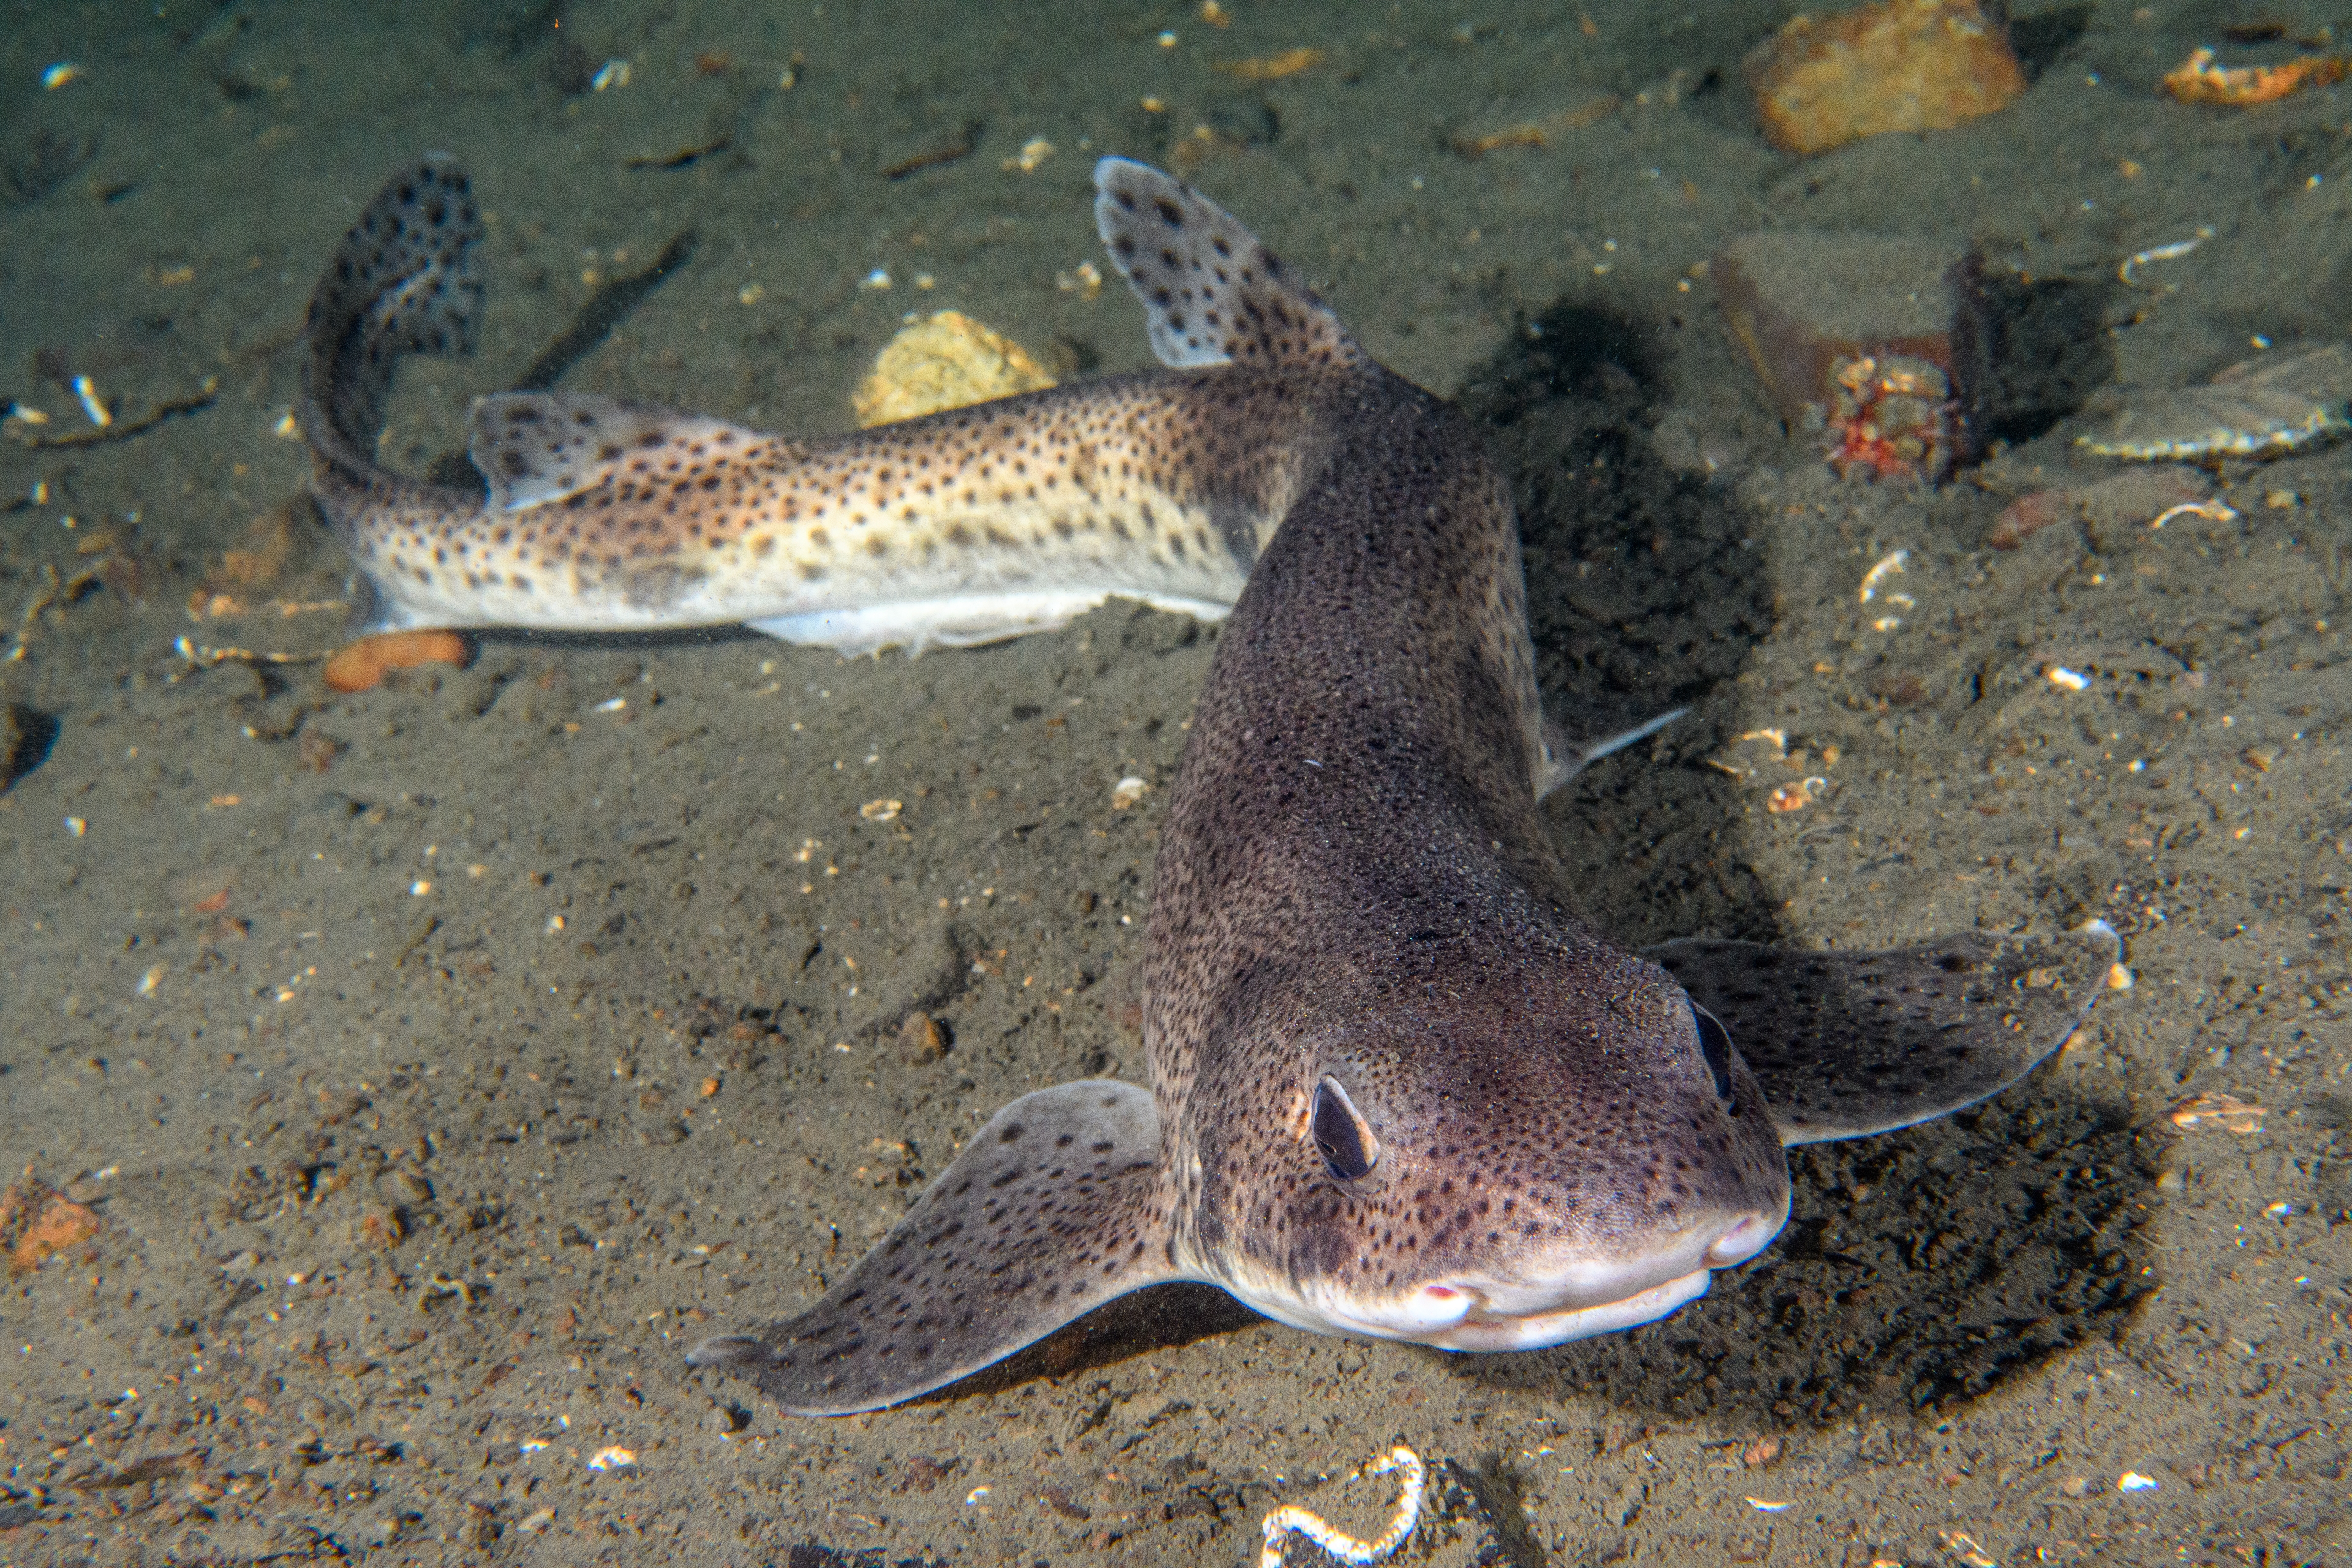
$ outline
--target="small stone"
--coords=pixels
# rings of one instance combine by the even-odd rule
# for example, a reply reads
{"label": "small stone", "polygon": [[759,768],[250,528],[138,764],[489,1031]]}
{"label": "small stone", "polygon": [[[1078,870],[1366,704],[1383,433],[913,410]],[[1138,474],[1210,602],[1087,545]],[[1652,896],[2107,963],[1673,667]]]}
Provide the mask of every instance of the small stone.
{"label": "small stone", "polygon": [[940,1025],[925,1011],[918,1010],[908,1015],[899,1027],[898,1048],[902,1059],[909,1065],[927,1065],[941,1058],[948,1049],[948,1038]]}
{"label": "small stone", "polygon": [[392,1170],[379,1176],[374,1184],[374,1191],[381,1201],[390,1207],[422,1205],[433,1197],[432,1184],[421,1176],[406,1170]]}

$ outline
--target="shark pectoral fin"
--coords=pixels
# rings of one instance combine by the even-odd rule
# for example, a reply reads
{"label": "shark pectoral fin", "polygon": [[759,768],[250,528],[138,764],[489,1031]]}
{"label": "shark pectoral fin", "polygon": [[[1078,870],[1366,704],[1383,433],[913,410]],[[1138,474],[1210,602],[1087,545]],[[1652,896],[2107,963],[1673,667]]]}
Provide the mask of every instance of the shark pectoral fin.
{"label": "shark pectoral fin", "polygon": [[719,458],[740,455],[773,438],[719,420],[594,395],[554,393],[500,393],[475,399],[469,413],[467,456],[488,484],[488,503],[492,511],[521,510],[587,490],[642,466],[647,482],[675,483],[681,474]]}
{"label": "shark pectoral fin", "polygon": [[847,1414],[881,1408],[929,1393],[1002,1359],[1117,1296],[1145,1286],[1188,1277],[1171,1263],[1171,1234],[1160,1169],[1160,1131],[1150,1093],[1114,1080],[1085,1080],[1029,1094],[1006,1106],[983,1126],[882,1243],[808,1311],[756,1334],[706,1340],[688,1354],[691,1363],[740,1372],[790,1412],[812,1415]]}
{"label": "shark pectoral fin", "polygon": [[1643,951],[1723,1024],[1760,1084],[1785,1145],[1865,1135],[1911,1125],[1982,1100],[2021,1077],[2065,1039],[2099,995],[2121,946],[2113,928],[2095,921],[2056,938],[2031,939],[1966,935],[1911,948],[1874,952],[1799,952],[1734,942],[1684,940]]}
{"label": "shark pectoral fin", "polygon": [[1538,801],[1570,781],[1592,763],[1631,746],[1660,731],[1689,710],[1678,707],[1619,733],[1584,742],[1571,739],[1561,726],[1547,715],[1542,721],[1542,751],[1538,762],[1537,795]]}
{"label": "shark pectoral fin", "polygon": [[1334,311],[1241,224],[1191,187],[1160,171],[1130,160],[1108,156],[1096,164],[1097,229],[1116,265],[1146,308],[1150,339],[1161,363],[1177,369],[1238,363],[1263,368],[1363,363],[1365,357]]}

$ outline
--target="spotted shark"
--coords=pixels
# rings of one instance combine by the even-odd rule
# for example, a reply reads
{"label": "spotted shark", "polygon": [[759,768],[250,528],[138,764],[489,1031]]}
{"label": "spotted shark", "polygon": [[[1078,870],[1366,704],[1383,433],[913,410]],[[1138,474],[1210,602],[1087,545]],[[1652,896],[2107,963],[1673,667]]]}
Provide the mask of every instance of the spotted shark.
{"label": "spotted shark", "polygon": [[383,471],[373,452],[398,360],[468,345],[481,300],[469,254],[479,228],[462,173],[436,160],[400,174],[352,231],[315,298],[304,425],[317,453],[316,493],[395,624],[627,629],[731,622],[846,651],[980,641],[1056,624],[1110,594],[1227,619],[1166,809],[1142,955],[1142,1028],[1151,1085],[1082,1080],[1020,1097],[980,1128],[880,1244],[797,1316],[695,1346],[692,1363],[743,1374],[790,1412],[833,1415],[878,1409],[944,1388],[1125,1293],[1169,1281],[1205,1281],[1297,1328],[1473,1351],[1529,1350],[1660,1320],[1769,1246],[1790,1212],[1789,1145],[1881,1133],[1964,1109],[2024,1076],[2084,1018],[2119,949],[2104,922],[2040,938],[1978,932],[1887,952],[1809,952],[1702,939],[1632,951],[1585,913],[1538,803],[1582,766],[1655,728],[1576,746],[1539,706],[1509,489],[1463,416],[1374,362],[1307,283],[1207,197],[1145,165],[1112,157],[1096,169],[1100,237],[1143,306],[1161,371],[1061,387],[841,437],[799,440],[613,400],[542,393],[483,397],[471,414],[478,489],[426,487]]}

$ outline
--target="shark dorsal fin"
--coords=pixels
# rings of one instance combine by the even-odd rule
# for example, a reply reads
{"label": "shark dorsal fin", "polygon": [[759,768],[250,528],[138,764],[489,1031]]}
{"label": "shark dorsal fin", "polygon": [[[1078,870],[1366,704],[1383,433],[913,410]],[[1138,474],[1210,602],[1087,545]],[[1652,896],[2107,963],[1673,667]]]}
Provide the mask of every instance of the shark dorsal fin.
{"label": "shark dorsal fin", "polygon": [[720,420],[583,394],[511,392],[477,398],[469,415],[467,456],[487,482],[488,505],[493,511],[519,510],[591,489],[613,479],[637,472],[648,484],[673,482],[721,457],[739,458],[773,443],[774,438]]}
{"label": "shark dorsal fin", "polygon": [[1116,265],[1147,309],[1150,337],[1160,363],[1173,368],[1196,368],[1232,363],[1264,369],[1363,363],[1366,358],[1332,310],[1244,226],[1192,188],[1159,171],[1127,159],[1104,158],[1096,168],[1097,229]]}

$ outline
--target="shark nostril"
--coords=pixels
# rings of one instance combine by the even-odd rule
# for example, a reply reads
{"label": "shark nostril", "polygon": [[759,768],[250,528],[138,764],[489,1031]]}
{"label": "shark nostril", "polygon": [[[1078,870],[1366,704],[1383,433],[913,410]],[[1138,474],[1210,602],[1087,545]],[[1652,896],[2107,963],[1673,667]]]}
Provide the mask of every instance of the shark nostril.
{"label": "shark nostril", "polygon": [[1779,1228],[1760,1215],[1749,1214],[1712,1243],[1707,1251],[1707,1265],[1712,1268],[1732,1267],[1744,1262],[1762,1250]]}

